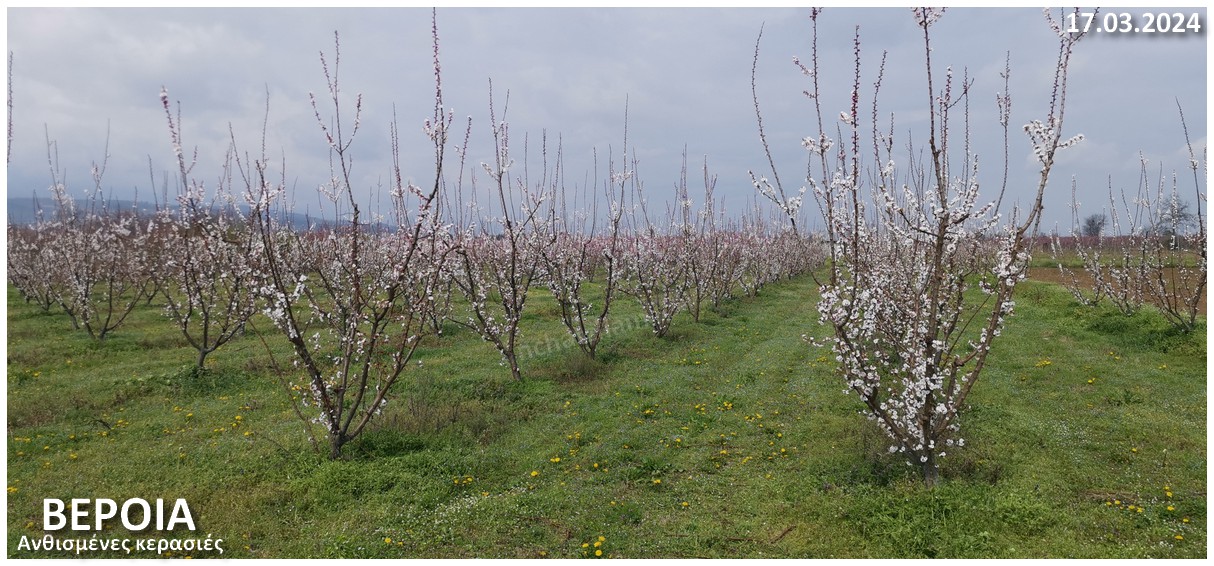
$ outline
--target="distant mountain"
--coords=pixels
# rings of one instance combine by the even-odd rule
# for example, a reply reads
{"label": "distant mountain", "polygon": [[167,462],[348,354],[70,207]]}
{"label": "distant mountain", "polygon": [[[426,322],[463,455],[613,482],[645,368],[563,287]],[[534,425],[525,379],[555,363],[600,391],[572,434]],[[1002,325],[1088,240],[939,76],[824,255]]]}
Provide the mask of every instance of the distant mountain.
{"label": "distant mountain", "polygon": [[[55,204],[51,198],[11,198],[7,200],[8,212],[7,223],[15,225],[32,224],[38,220],[40,216],[48,219],[53,217]],[[141,215],[152,215],[157,209],[156,205],[150,203],[119,200],[112,200],[105,203],[107,209],[114,211],[137,211]],[[319,228],[324,228],[333,224],[328,219],[321,220],[307,214],[297,213],[289,213],[285,215],[287,221],[294,229]],[[374,228],[386,230],[390,228],[389,224],[377,223]],[[87,202],[77,201],[77,207],[88,206]]]}
{"label": "distant mountain", "polygon": [[36,202],[32,197],[25,199],[12,199],[8,200],[8,218],[7,222],[10,224],[30,224],[37,220],[37,213],[39,209]]}
{"label": "distant mountain", "polygon": [[[29,224],[37,221],[40,216],[48,219],[54,216],[54,200],[48,197],[40,198],[31,197],[27,198],[11,198],[7,201],[8,211],[7,223],[12,224]],[[108,209],[125,211],[138,210],[139,214],[152,214],[155,210],[155,206],[147,203],[115,200],[106,202],[105,205]],[[89,206],[86,201],[77,201],[75,206],[80,207]]]}

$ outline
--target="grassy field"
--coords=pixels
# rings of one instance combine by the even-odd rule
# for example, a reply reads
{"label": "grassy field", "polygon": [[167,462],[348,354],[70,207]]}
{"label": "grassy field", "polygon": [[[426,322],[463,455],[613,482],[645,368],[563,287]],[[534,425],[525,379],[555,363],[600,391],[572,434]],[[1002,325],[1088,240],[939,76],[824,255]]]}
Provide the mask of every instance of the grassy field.
{"label": "grassy field", "polygon": [[372,431],[348,447],[346,461],[328,461],[314,453],[272,370],[271,356],[256,334],[264,331],[276,362],[289,368],[289,351],[260,318],[248,335],[219,350],[202,376],[188,370],[195,354],[155,306],[142,309],[102,344],[72,330],[65,315],[38,313],[10,287],[8,297],[8,555],[12,557],[75,556],[18,550],[21,537],[42,537],[42,498],[186,498],[198,523],[198,533],[224,539],[225,557],[583,557],[922,557],[1207,557],[1206,332],[1178,336],[1152,311],[1131,317],[1078,306],[1061,286],[1027,281],[1018,291],[1018,305],[961,420],[966,446],[944,458],[941,486],[926,490],[903,462],[886,454],[886,442],[833,372],[831,356],[804,343],[803,333],[817,333],[814,282],[806,277],[766,287],[758,298],[737,300],[695,323],[682,314],[667,338],[654,338],[631,300],[621,300],[599,362],[586,361],[562,331],[548,292],[537,290],[524,321],[523,382],[514,382],[491,346],[455,327],[419,352],[424,365],[411,372]]}

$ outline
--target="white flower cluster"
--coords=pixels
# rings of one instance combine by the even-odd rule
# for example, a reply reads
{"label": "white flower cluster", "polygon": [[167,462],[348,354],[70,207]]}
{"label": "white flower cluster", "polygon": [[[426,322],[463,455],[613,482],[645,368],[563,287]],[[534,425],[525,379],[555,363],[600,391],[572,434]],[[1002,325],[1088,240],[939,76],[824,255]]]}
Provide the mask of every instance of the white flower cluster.
{"label": "white flower cluster", "polygon": [[1047,163],[1047,159],[1051,159],[1056,151],[1070,147],[1080,142],[1085,138],[1081,133],[1062,141],[1056,117],[1051,116],[1044,122],[1035,119],[1022,127],[1029,137],[1035,158],[1043,165]]}

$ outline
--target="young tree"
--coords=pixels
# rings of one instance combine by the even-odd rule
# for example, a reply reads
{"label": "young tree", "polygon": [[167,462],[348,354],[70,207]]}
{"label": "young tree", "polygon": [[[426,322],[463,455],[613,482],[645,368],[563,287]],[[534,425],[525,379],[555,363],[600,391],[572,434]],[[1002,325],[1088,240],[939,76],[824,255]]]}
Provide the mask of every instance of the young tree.
{"label": "young tree", "polygon": [[10,223],[7,228],[7,263],[9,280],[18,290],[28,303],[32,302],[47,314],[56,305],[59,291],[57,287],[56,272],[57,263],[51,245],[54,231],[47,222],[40,220],[29,226],[23,226]]}
{"label": "young tree", "polygon": [[[428,317],[437,302],[438,284],[442,239],[438,207],[448,129],[453,117],[444,115],[436,22],[433,29],[436,88],[434,113],[423,128],[434,146],[435,180],[428,190],[403,182],[397,164],[391,192],[396,226],[386,234],[366,222],[352,183],[352,145],[358,130],[361,98],[356,100],[353,126],[344,115],[338,77],[341,50],[336,42],[332,74],[322,52],[321,56],[332,112],[331,120],[322,119],[319,101],[312,97],[315,114],[331,151],[332,177],[320,190],[335,208],[329,229],[301,233],[275,221],[272,205],[284,195],[284,185],[269,182],[264,156],[250,165],[237,161],[248,190],[247,196],[262,256],[264,274],[265,314],[284,332],[294,351],[297,364],[304,371],[303,402],[314,411],[327,434],[330,459],[341,458],[343,446],[360,435],[388,401],[393,385],[402,378],[424,336],[433,330]],[[393,162],[399,164],[395,137],[392,144]]]}
{"label": "young tree", "polygon": [[[590,206],[590,228],[586,230],[586,213],[575,213],[580,219],[572,231],[564,205],[564,191],[560,191],[562,207],[558,214],[555,198],[549,210],[549,237],[552,241],[541,249],[544,271],[544,280],[560,309],[562,323],[583,353],[592,359],[596,358],[598,346],[607,330],[608,315],[621,278],[621,240],[620,231],[626,180],[620,178],[617,192],[614,165],[609,159],[608,169],[611,179],[604,184],[605,196],[609,204],[606,233],[601,235],[596,231],[597,217],[597,205]],[[590,299],[584,285],[599,269],[601,263],[605,272],[602,303],[597,307]]]}
{"label": "young tree", "polygon": [[[1195,213],[1189,211],[1189,202],[1181,200],[1178,173],[1173,172],[1169,181],[1161,172],[1152,184],[1146,158],[1141,158],[1138,190],[1131,200],[1123,192],[1117,199],[1110,181],[1109,193],[1113,235],[1100,235],[1094,243],[1072,236],[1070,249],[1079,257],[1092,283],[1082,282],[1074,271],[1059,263],[1059,269],[1068,280],[1067,287],[1081,304],[1094,305],[1106,298],[1125,315],[1134,315],[1149,302],[1178,330],[1189,333],[1195,329],[1206,287],[1206,228],[1200,206],[1206,199],[1204,184],[1198,173],[1200,163],[1193,152],[1182,112],[1181,121],[1190,155],[1189,168],[1192,172],[1194,193],[1198,204]],[[1055,258],[1069,249],[1056,237],[1052,245]],[[1080,205],[1073,190],[1072,210]],[[1073,228],[1072,235],[1077,236],[1078,228]]]}
{"label": "young tree", "polygon": [[[676,314],[686,308],[689,294],[689,282],[685,274],[687,267],[682,256],[683,247],[681,238],[678,233],[672,234],[665,228],[677,224],[673,219],[668,218],[664,226],[657,226],[650,220],[642,184],[636,177],[637,162],[634,157],[631,169],[620,173],[621,179],[632,183],[635,205],[632,209],[632,235],[628,243],[627,253],[626,290],[637,299],[655,335],[662,338],[668,332]],[[641,212],[638,219],[637,210]]]}
{"label": "young tree", "polygon": [[49,264],[57,301],[69,316],[75,329],[83,328],[94,340],[102,341],[122,323],[144,297],[152,283],[147,230],[136,211],[111,210],[103,198],[102,181],[106,168],[106,159],[92,165],[93,188],[83,210],[69,195],[51,148],[56,145],[48,140],[48,157],[52,178],[51,190],[55,201],[55,218],[36,230],[50,237],[41,243],[51,252]]}
{"label": "young tree", "polygon": [[716,202],[713,196],[717,179],[716,175],[710,174],[706,157],[702,167],[704,191],[704,201],[699,211],[695,211],[688,191],[686,153],[684,149],[680,180],[676,187],[677,232],[682,244],[681,254],[686,266],[684,273],[688,290],[687,309],[694,321],[699,322],[704,301],[708,299],[714,305],[718,305],[723,297],[720,293],[728,287],[719,281],[726,277],[724,233],[718,232]]}
{"label": "young tree", "polygon": [[[833,330],[826,342],[834,351],[840,374],[892,441],[891,452],[901,453],[920,469],[925,485],[934,485],[939,477],[939,460],[951,447],[965,444],[957,435],[959,413],[984,367],[993,342],[1013,308],[1012,290],[1026,276],[1031,240],[1025,237],[1039,220],[1047,180],[1057,152],[1081,138],[1062,139],[1067,75],[1071,53],[1078,36],[1066,33],[1050,18],[1060,43],[1049,116],[1024,126],[1041,170],[1029,209],[1016,211],[1006,221],[996,212],[994,203],[979,205],[977,161],[966,146],[954,148],[954,109],[966,109],[972,84],[965,76],[958,85],[950,68],[941,78],[934,69],[930,30],[943,11],[917,8],[912,12],[922,35],[927,86],[927,164],[919,165],[914,157],[908,158],[899,184],[899,167],[892,154],[893,132],[878,132],[878,97],[885,63],[884,55],[873,87],[872,128],[873,161],[867,175],[861,157],[860,42],[858,29],[854,40],[855,70],[850,107],[838,113],[837,127],[843,137],[836,149],[825,127],[818,80],[817,29],[820,11],[812,11],[813,55],[810,67],[800,67],[814,81],[810,93],[820,128],[803,142],[819,175],[806,178],[824,220],[830,259],[828,277],[820,282],[821,298],[818,307],[822,322]],[[983,298],[976,303],[966,296],[976,279]],[[1000,119],[1006,128],[1008,114],[1003,109]]]}
{"label": "young tree", "polygon": [[244,218],[234,207],[234,200],[228,192],[232,179],[233,146],[229,149],[215,195],[209,201],[204,183],[189,176],[194,164],[186,165],[181,145],[181,120],[172,115],[167,90],[162,90],[161,98],[165,111],[181,184],[176,211],[165,209],[160,212],[155,228],[153,249],[159,251],[163,260],[158,271],[159,288],[166,301],[165,314],[177,324],[186,340],[198,353],[196,368],[203,371],[208,355],[243,331],[248,320],[257,310],[255,292],[262,284],[255,260],[260,252]]}
{"label": "young tree", "polygon": [[[1092,238],[1081,238],[1076,182],[1072,179],[1072,201],[1073,221],[1069,249],[1076,254],[1083,265],[1083,270],[1092,280],[1090,285],[1080,279],[1079,275],[1060,261],[1058,267],[1067,288],[1079,304],[1094,306],[1107,299],[1114,307],[1127,316],[1137,313],[1146,302],[1146,270],[1138,250],[1145,254],[1146,240],[1152,239],[1149,228],[1142,226],[1142,207],[1151,201],[1135,199],[1136,212],[1130,214],[1128,208],[1123,212],[1116,202],[1110,185],[1110,200],[1112,216],[1112,234],[1104,231]],[[1068,249],[1056,233],[1051,242],[1051,254],[1057,261]],[[1141,181],[1146,180],[1145,169]],[[1144,187],[1140,186],[1140,196]]]}
{"label": "young tree", "polygon": [[515,381],[523,379],[517,353],[521,318],[528,296],[528,292],[539,273],[541,250],[550,241],[541,233],[540,216],[549,191],[542,181],[534,191],[525,178],[512,179],[508,172],[515,165],[510,153],[509,127],[503,110],[503,120],[498,122],[493,103],[492,82],[489,83],[490,113],[495,149],[494,164],[480,163],[493,182],[494,206],[501,216],[477,219],[476,226],[467,226],[461,231],[455,252],[457,267],[450,275],[450,279],[469,301],[471,313],[465,320],[452,319],[474,331],[498,350]]}

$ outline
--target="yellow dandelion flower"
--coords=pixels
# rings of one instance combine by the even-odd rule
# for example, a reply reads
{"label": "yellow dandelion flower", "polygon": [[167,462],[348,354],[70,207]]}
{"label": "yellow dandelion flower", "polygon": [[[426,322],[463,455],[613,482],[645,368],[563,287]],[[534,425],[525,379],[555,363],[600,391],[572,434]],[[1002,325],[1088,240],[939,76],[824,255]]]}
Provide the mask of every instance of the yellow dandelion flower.
{"label": "yellow dandelion flower", "polygon": [[1174,536],[1174,539],[1178,541],[1182,541],[1184,540],[1182,535],[1177,534],[1177,535]]}
{"label": "yellow dandelion flower", "polygon": [[682,503],[681,501],[681,506],[687,508],[685,507],[689,507],[689,502],[685,501],[683,501]]}
{"label": "yellow dandelion flower", "polygon": [[595,552],[595,556],[597,557],[601,557],[603,553],[604,552],[600,549],[596,549]]}
{"label": "yellow dandelion flower", "polygon": [[654,479],[652,483],[656,485],[661,484],[661,479]]}
{"label": "yellow dandelion flower", "polygon": [[530,472],[530,476],[532,477],[536,477],[541,474],[540,473],[538,470],[534,470]]}
{"label": "yellow dandelion flower", "polygon": [[559,463],[561,460],[561,458],[559,457],[554,457],[550,459],[550,462],[555,463]]}
{"label": "yellow dandelion flower", "polygon": [[389,537],[385,537],[383,541],[387,544],[392,544],[393,540]]}
{"label": "yellow dandelion flower", "polygon": [[1170,512],[1175,510],[1174,506],[1170,505],[1165,509]]}

